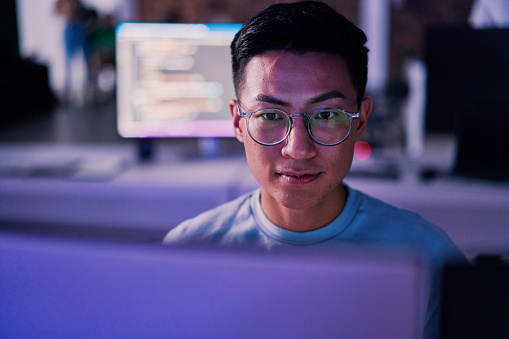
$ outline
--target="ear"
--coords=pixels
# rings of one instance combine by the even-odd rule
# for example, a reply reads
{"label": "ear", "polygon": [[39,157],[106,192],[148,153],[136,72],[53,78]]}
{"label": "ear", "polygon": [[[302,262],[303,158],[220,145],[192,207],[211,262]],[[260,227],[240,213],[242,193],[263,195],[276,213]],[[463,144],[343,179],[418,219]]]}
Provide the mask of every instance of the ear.
{"label": "ear", "polygon": [[244,143],[244,138],[243,131],[240,125],[242,120],[238,111],[238,107],[237,102],[236,100],[232,99],[229,104],[230,112],[232,116],[234,128],[235,135],[238,140],[242,143]]}
{"label": "ear", "polygon": [[371,113],[372,107],[372,102],[371,98],[367,97],[366,97],[362,99],[361,103],[361,107],[360,116],[358,120],[356,134],[356,140],[360,139],[366,129],[369,115]]}

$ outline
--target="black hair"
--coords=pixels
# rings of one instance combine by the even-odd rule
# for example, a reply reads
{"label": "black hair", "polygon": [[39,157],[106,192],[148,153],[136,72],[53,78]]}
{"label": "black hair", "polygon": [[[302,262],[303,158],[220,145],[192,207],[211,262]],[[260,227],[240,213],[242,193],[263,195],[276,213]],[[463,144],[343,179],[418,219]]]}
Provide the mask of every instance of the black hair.
{"label": "black hair", "polygon": [[367,78],[368,50],[365,44],[367,40],[364,32],[327,4],[314,1],[302,1],[304,2],[274,4],[260,12],[244,24],[231,43],[232,68],[235,91],[237,95],[245,80],[245,69],[249,61],[255,56],[271,51],[286,51],[298,54],[309,52],[323,52],[339,56],[345,61],[352,83],[357,93],[359,103],[365,93]]}

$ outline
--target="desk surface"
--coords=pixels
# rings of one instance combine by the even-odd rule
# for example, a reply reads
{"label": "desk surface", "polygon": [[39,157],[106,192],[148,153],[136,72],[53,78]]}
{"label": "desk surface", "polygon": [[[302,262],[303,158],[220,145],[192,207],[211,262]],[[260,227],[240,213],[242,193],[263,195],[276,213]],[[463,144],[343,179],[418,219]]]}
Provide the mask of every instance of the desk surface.
{"label": "desk surface", "polygon": [[[105,227],[126,233],[141,229],[153,231],[161,235],[182,221],[208,209],[215,207],[257,187],[243,156],[207,158],[192,158],[178,157],[170,150],[151,163],[138,163],[132,148],[127,145],[66,146],[62,145],[5,145],[0,145],[0,222],[5,223],[26,223],[67,227]],[[444,177],[425,182],[421,181],[417,175],[418,165],[408,162],[396,179],[387,176],[365,175],[364,168],[376,168],[385,164],[375,159],[364,163],[354,162],[351,174],[345,181],[352,187],[392,204],[415,211],[444,229],[463,252],[469,255],[484,253],[509,253],[509,184]]]}

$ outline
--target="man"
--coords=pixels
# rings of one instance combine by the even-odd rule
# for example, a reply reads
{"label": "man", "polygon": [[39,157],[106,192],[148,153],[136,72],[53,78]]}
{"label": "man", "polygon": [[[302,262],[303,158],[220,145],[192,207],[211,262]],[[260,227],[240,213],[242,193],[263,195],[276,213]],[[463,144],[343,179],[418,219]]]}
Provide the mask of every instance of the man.
{"label": "man", "polygon": [[[185,244],[210,243],[227,246],[247,246],[268,249],[292,246],[307,248],[336,248],[350,244],[365,244],[410,249],[422,252],[434,267],[440,267],[447,258],[465,260],[444,232],[415,214],[386,204],[344,185],[343,180],[351,167],[354,145],[365,131],[372,106],[371,99],[364,97],[367,78],[367,52],[365,34],[341,15],[323,3],[309,1],[297,3],[272,5],[246,23],[231,44],[233,76],[237,99],[229,103],[237,139],[244,144],[248,163],[252,173],[262,188],[184,222],[168,233],[164,240],[165,244]],[[430,298],[427,323],[437,330],[436,313],[440,298],[435,294]]]}

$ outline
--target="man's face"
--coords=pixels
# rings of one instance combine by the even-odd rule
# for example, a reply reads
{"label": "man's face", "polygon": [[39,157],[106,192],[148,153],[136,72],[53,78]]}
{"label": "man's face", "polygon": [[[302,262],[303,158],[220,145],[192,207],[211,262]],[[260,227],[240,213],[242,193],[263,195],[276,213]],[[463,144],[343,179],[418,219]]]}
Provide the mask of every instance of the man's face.
{"label": "man's face", "polygon": [[[350,135],[341,145],[331,146],[324,146],[317,144],[310,138],[305,125],[305,117],[295,117],[293,127],[287,139],[276,146],[264,146],[257,143],[250,137],[246,128],[246,119],[240,119],[236,101],[232,100],[230,108],[234,121],[236,136],[245,146],[247,160],[253,175],[262,187],[262,206],[269,219],[271,214],[277,215],[281,210],[332,210],[340,212],[344,194],[342,183],[351,166],[355,141],[364,131],[371,106],[370,99],[363,99],[361,118],[354,121]],[[300,55],[287,52],[268,52],[254,57],[247,65],[244,85],[238,93],[242,111],[249,112],[263,108],[279,108],[290,114],[309,113],[321,108],[338,108],[350,112],[358,112],[357,94],[352,84],[344,61],[339,57],[323,53],[307,53]]]}

